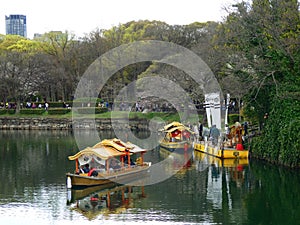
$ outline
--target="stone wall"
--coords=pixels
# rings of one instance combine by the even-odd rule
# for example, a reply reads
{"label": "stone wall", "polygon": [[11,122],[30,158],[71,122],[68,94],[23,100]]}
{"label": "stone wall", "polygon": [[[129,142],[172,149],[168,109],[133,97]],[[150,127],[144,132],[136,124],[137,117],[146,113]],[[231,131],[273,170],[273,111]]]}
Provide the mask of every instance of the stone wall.
{"label": "stone wall", "polygon": [[[76,128],[83,129],[93,129],[95,128],[99,130],[108,130],[112,129],[111,119],[95,119],[95,122],[91,119],[76,119],[76,122],[72,123],[72,120],[63,118],[62,119],[48,118],[18,118],[2,117],[0,120],[0,130],[65,130],[72,129],[74,125]],[[129,128],[133,130],[149,130],[148,124],[149,125],[148,121],[144,119],[138,119],[130,120],[128,125],[127,119],[114,119],[114,129],[120,129]]]}

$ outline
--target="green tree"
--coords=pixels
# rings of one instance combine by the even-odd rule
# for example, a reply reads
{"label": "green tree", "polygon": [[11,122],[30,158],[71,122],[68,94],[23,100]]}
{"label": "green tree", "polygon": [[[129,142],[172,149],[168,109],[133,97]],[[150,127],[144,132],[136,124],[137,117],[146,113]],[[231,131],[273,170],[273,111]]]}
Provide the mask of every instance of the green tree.
{"label": "green tree", "polygon": [[[246,96],[246,104],[245,111],[247,116],[253,121],[255,120],[264,123],[264,136],[257,140],[254,151],[259,155],[271,161],[274,161],[295,166],[300,164],[299,160],[295,162],[291,163],[291,159],[286,158],[282,160],[282,153],[289,152],[290,146],[295,144],[293,139],[289,139],[285,130],[280,128],[290,127],[284,124],[289,121],[293,121],[297,125],[300,118],[298,114],[292,114],[289,112],[298,112],[299,107],[300,77],[299,59],[300,53],[300,26],[299,5],[296,0],[287,1],[281,0],[254,0],[251,4],[244,2],[234,5],[234,9],[228,16],[220,32],[223,38],[223,43],[222,47],[230,53],[228,59],[229,64],[234,68],[235,76],[244,77],[251,81],[252,86]],[[279,145],[278,140],[280,135],[287,138],[286,146]],[[269,119],[263,122],[263,116],[265,112],[269,113]],[[294,104],[284,104],[285,101],[289,102],[292,97]],[[259,154],[259,151],[264,151],[265,154]],[[279,103],[285,106],[280,108]],[[285,116],[279,116],[279,112]],[[289,118],[288,120],[282,118]]]}

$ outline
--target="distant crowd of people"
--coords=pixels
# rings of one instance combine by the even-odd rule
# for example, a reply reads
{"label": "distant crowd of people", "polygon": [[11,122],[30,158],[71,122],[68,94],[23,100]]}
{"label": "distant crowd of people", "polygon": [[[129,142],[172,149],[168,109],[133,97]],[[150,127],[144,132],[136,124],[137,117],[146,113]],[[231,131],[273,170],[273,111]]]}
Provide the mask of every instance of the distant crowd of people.
{"label": "distant crowd of people", "polygon": [[0,105],[0,109],[16,109],[17,105],[17,103],[10,103],[6,102],[6,103],[1,102]]}
{"label": "distant crowd of people", "polygon": [[[21,101],[20,105],[20,109],[26,108],[29,109],[33,109],[38,108],[40,109],[45,108],[43,109],[48,110],[49,106],[49,104],[50,103],[46,102],[42,104],[43,103],[28,102],[30,101],[26,102],[25,107],[24,105]],[[16,102],[12,103],[8,103],[8,102],[5,103],[1,102],[0,105],[0,109],[15,109],[17,108],[17,104]]]}

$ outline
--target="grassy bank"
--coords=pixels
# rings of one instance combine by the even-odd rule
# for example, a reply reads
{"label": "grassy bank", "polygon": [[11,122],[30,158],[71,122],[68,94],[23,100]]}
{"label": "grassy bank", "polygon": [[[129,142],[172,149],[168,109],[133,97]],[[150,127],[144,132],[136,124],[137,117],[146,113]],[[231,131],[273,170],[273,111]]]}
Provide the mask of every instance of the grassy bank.
{"label": "grassy bank", "polygon": [[[124,111],[114,111],[112,112],[108,111],[110,112],[106,112],[99,114],[75,114],[73,115],[77,118],[101,118],[105,119],[116,118],[114,119],[123,118],[128,118],[128,115],[130,119],[146,119],[148,120],[158,118],[167,122],[174,121],[180,121],[180,118],[178,113],[173,113],[151,112],[147,113],[137,112],[131,112],[128,114],[128,112]],[[11,118],[43,118],[68,119],[72,119],[72,112],[71,112],[64,114],[51,115],[46,112],[44,112],[44,113],[40,115],[34,114],[22,114],[18,113],[14,114],[6,114],[0,115],[0,118],[8,117]],[[199,118],[195,116],[189,118],[190,123],[196,122]],[[200,120],[202,120],[201,116]]]}

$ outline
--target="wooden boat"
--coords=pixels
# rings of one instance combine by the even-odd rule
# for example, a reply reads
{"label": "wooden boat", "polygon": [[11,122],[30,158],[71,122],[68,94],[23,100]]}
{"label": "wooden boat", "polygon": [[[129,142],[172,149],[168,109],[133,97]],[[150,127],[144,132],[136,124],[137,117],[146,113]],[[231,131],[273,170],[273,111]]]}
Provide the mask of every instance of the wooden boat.
{"label": "wooden boat", "polygon": [[172,152],[174,151],[181,152],[186,151],[192,147],[191,136],[193,133],[190,129],[181,123],[177,122],[173,122],[169,124],[168,124],[162,129],[159,131],[163,132],[163,137],[161,141],[160,142],[160,147],[170,151]]}
{"label": "wooden boat", "polygon": [[[123,184],[139,178],[144,177],[152,163],[150,162],[144,162],[143,156],[148,150],[140,148],[140,147],[129,142],[124,142],[118,139],[107,139],[98,143],[92,147],[88,147],[85,149],[72,156],[68,156],[69,160],[75,160],[76,164],[75,173],[66,173],[67,179],[67,188],[76,188],[107,184],[112,183],[121,183]],[[84,166],[89,166],[90,168],[88,172],[84,170]],[[135,157],[139,154],[138,158]],[[135,159],[135,162],[132,160]]]}
{"label": "wooden boat", "polygon": [[[236,126],[232,126],[230,134],[226,137],[226,141],[218,141],[222,143],[220,144],[214,145],[211,141],[207,140],[196,142],[194,144],[194,150],[198,151],[223,159],[245,158],[248,158],[249,154],[249,151],[245,149],[242,143],[242,128],[237,124]],[[218,138],[222,140],[222,137]]]}

